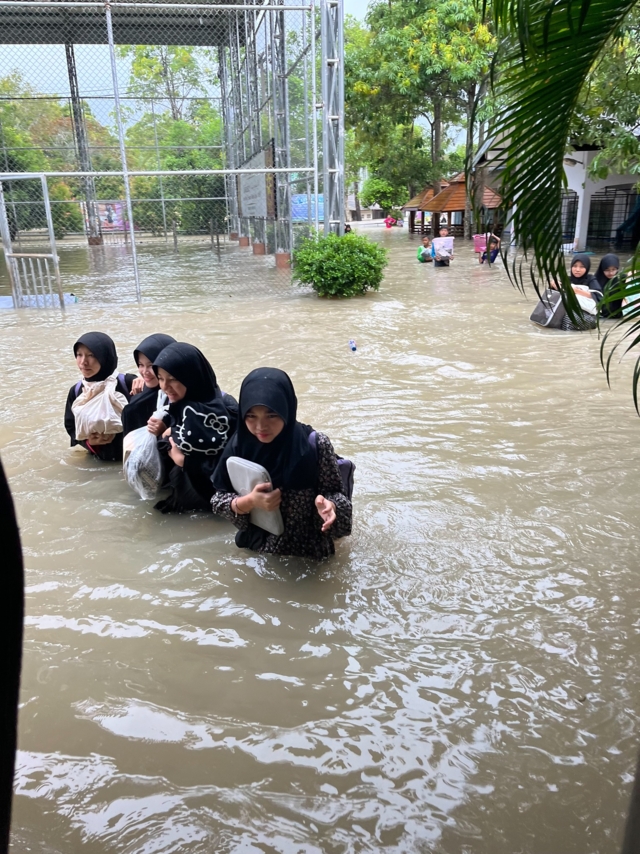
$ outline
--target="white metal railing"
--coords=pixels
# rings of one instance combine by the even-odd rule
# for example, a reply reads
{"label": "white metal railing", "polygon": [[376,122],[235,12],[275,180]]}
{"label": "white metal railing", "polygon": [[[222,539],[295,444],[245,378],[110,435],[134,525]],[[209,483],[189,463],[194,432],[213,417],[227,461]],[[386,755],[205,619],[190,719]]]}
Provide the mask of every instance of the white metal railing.
{"label": "white metal railing", "polygon": [[[8,173],[0,175],[0,240],[3,249],[12,290],[12,296],[15,308],[32,307],[52,307],[58,304],[63,311],[65,304],[59,268],[59,259],[57,254],[53,222],[46,178],[41,174],[37,175],[41,182],[44,212],[47,224],[48,240],[51,249],[51,253],[17,253],[13,251],[11,231],[7,217],[2,179],[23,180],[23,175]],[[55,293],[53,281],[55,279]]]}
{"label": "white metal railing", "polygon": [[64,309],[64,299],[59,270],[58,257],[52,254],[34,253],[21,253],[7,252],[5,256],[10,274],[14,303],[16,308],[29,307],[52,307],[58,304]]}

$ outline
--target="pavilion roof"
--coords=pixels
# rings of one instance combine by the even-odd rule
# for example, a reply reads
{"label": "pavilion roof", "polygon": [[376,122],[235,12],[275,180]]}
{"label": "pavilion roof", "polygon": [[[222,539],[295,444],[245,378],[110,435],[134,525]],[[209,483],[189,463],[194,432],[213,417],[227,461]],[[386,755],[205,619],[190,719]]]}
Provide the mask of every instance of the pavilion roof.
{"label": "pavilion roof", "polygon": [[[432,186],[428,186],[401,207],[405,210],[423,210],[423,205],[433,198],[434,194]],[[448,182],[441,182],[441,187],[445,187],[448,186]]]}
{"label": "pavilion roof", "polygon": [[[421,209],[425,211],[449,212],[460,211],[464,211],[466,207],[466,187],[463,181],[455,181],[437,195],[424,203]],[[482,198],[482,206],[488,209],[495,209],[499,207],[502,201],[501,196],[490,188],[485,187]]]}

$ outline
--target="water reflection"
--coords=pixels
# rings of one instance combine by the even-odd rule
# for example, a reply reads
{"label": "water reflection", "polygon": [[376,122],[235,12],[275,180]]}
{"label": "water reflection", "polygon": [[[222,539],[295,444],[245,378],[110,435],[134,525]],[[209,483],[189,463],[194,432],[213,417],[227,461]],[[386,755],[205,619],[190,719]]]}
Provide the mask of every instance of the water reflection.
{"label": "water reflection", "polygon": [[[222,264],[202,247],[182,248],[178,256],[154,246],[141,249],[145,303],[137,307],[121,250],[70,251],[64,262],[82,301],[63,317],[54,312],[2,312],[0,345],[5,391],[0,441],[18,505],[28,565],[27,631],[13,849],[55,852],[418,851],[512,854],[518,850],[575,852],[616,850],[636,747],[638,701],[632,674],[638,669],[637,482],[635,470],[637,424],[623,370],[611,392],[600,369],[596,335],[547,333],[528,324],[532,304],[509,287],[503,270],[479,268],[466,248],[447,271],[418,265],[406,233],[375,234],[391,249],[389,274],[380,294],[347,302],[318,300],[260,259],[228,246]],[[226,389],[234,393],[247,370],[266,361],[290,371],[298,392],[301,418],[328,432],[337,448],[357,462],[354,537],[340,544],[335,559],[319,567],[303,560],[253,556],[235,549],[231,527],[214,518],[161,517],[127,491],[118,468],[106,468],[67,448],[60,417],[65,393],[75,377],[70,344],[89,326],[115,334],[123,370],[131,367],[133,347],[149,332],[161,329],[204,348]]]}

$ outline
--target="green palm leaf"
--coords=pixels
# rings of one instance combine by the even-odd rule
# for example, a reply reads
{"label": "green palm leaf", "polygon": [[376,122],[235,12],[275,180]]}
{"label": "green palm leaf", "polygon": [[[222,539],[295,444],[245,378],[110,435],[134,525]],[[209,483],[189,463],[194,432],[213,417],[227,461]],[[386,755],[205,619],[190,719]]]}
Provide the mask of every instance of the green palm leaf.
{"label": "green palm leaf", "polygon": [[[512,263],[510,271],[511,280],[523,291],[525,271],[528,266],[537,293],[552,284],[560,289],[568,312],[573,319],[580,309],[570,284],[562,252],[561,197],[564,181],[563,159],[566,151],[571,120],[589,71],[638,0],[492,0],[487,0],[500,40],[492,72],[492,85],[499,108],[492,119],[491,136],[504,146],[502,181],[504,210],[511,212],[511,223],[526,264]],[[630,313],[623,322],[638,318],[638,314]]]}

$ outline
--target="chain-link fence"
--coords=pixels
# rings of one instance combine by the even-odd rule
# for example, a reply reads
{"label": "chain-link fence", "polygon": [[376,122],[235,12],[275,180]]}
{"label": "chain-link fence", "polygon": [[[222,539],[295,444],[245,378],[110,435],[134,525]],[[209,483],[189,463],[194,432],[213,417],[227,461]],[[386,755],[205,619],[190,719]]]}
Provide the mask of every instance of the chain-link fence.
{"label": "chain-link fence", "polygon": [[[45,174],[56,240],[94,245],[129,243],[137,294],[145,270],[139,270],[135,247],[142,241],[164,241],[170,248],[185,238],[218,244],[230,239],[252,247],[255,254],[273,253],[285,266],[298,239],[325,220],[323,185],[330,186],[333,209],[326,216],[327,228],[342,229],[344,192],[338,192],[343,128],[340,94],[342,57],[334,54],[342,42],[342,0],[313,0],[307,4],[272,0],[262,3],[192,3],[67,0],[0,0],[0,167],[11,245],[4,252],[40,247],[47,241],[40,180],[23,176]],[[324,149],[331,155],[323,164]]]}

